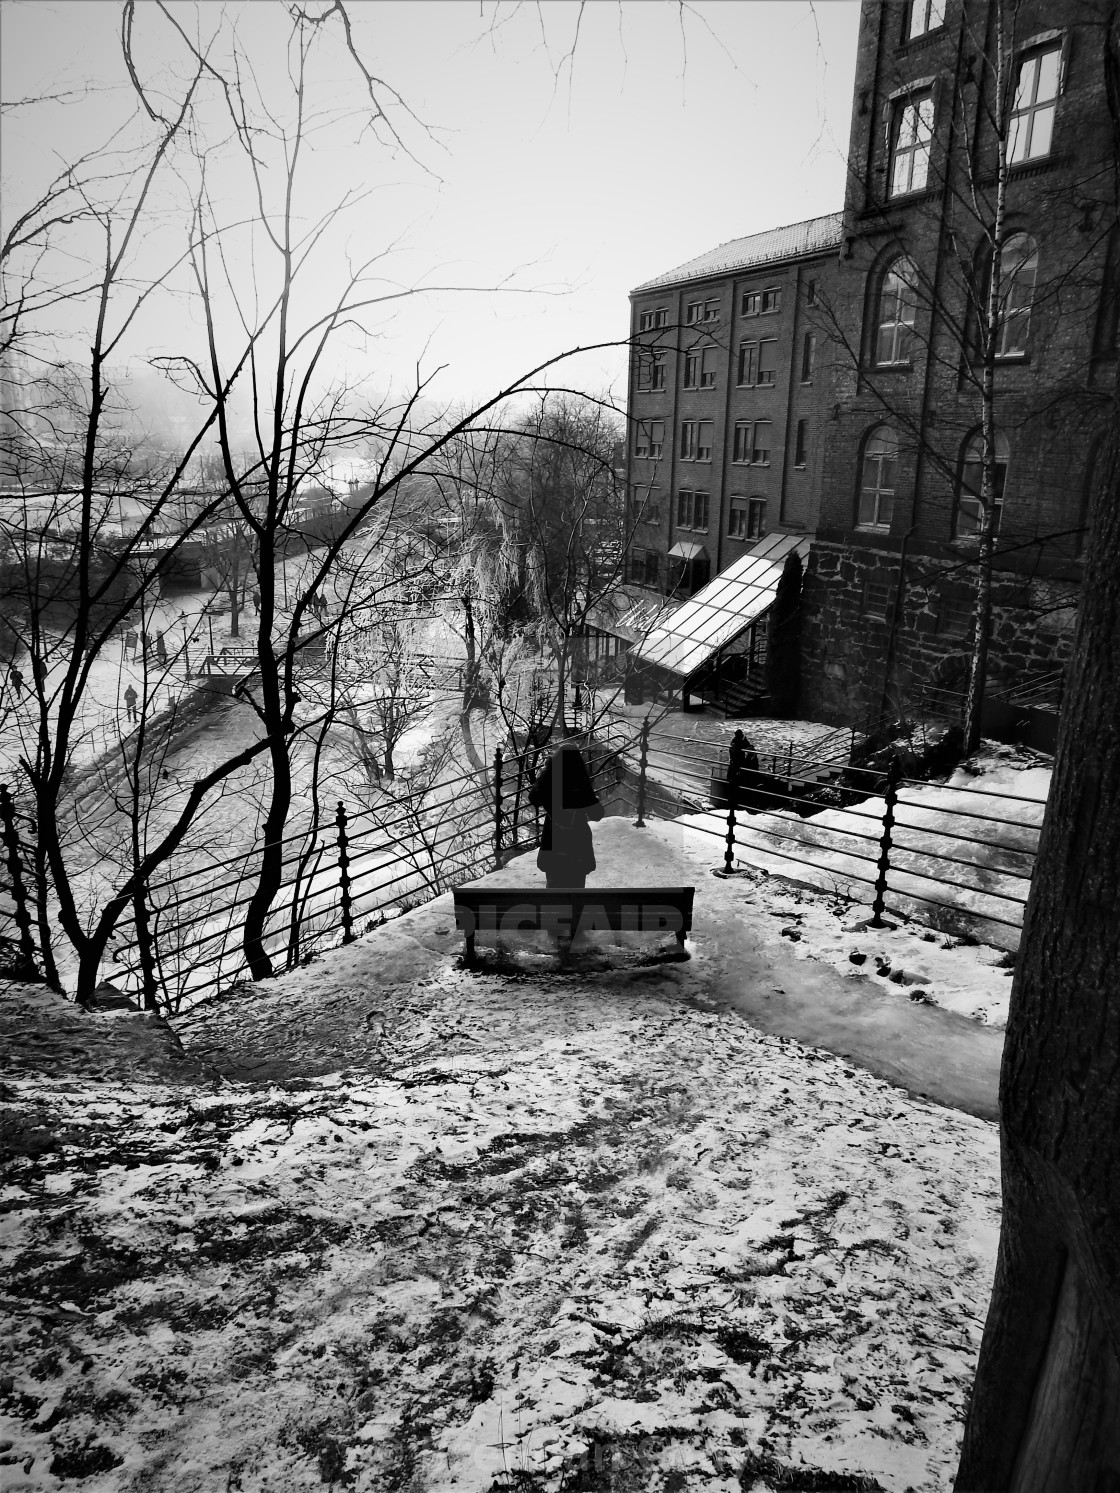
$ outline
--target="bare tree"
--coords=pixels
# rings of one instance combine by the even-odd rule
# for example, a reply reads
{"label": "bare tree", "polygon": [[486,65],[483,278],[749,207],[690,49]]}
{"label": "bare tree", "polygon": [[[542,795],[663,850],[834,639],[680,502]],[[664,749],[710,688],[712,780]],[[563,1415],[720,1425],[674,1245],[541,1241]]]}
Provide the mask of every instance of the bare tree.
{"label": "bare tree", "polygon": [[[205,45],[188,34],[166,6],[140,10],[125,0],[122,33],[125,61],[138,104],[128,148],[118,140],[85,175],[73,173],[48,189],[7,247],[5,282],[19,351],[30,369],[22,389],[37,421],[7,421],[24,473],[34,458],[53,518],[26,522],[13,537],[21,578],[14,620],[24,647],[59,659],[50,695],[41,697],[19,769],[39,826],[37,873],[44,957],[57,984],[51,952],[59,927],[74,953],[78,996],[88,996],[120,922],[230,784],[253,769],[252,795],[260,798],[261,865],[245,919],[243,950],[254,978],[272,974],[268,921],[284,875],[284,838],[293,808],[293,754],[326,723],[303,699],[308,663],[344,623],[348,597],[326,618],[318,608],[342,559],[374,513],[387,515],[445,445],[535,387],[563,353],[451,421],[427,422],[421,414],[425,378],[400,399],[373,399],[333,377],[335,343],[412,291],[385,289],[376,252],[338,272],[345,213],[357,196],[310,222],[301,215],[301,187],[313,166],[317,90],[338,88],[337,54],[353,69],[376,135],[409,150],[397,127],[423,133],[403,102],[360,61],[344,5],[289,10],[291,66],[279,95],[266,97],[228,17],[223,15]],[[94,908],[81,906],[64,829],[72,764],[98,670],[123,627],[131,626],[174,566],[196,567],[217,522],[237,525],[252,556],[260,602],[234,698],[256,721],[237,745],[143,822],[140,849]],[[130,368],[161,299],[192,304],[201,339],[148,362],[197,412],[189,437],[142,476],[118,438]],[[377,451],[376,477],[309,543],[302,494],[342,452]],[[241,174],[242,217],[227,215],[212,185],[218,157]],[[59,345],[49,315],[63,300],[82,327],[74,342],[91,350],[80,372],[78,354]],[[162,70],[149,74],[132,49],[139,26],[160,27]],[[186,225],[162,262],[154,226],[170,221]],[[64,514],[69,558],[54,555]],[[238,401],[249,413],[248,440],[237,418]],[[128,526],[119,519],[122,500],[136,509]],[[71,193],[70,212],[61,213],[58,193]],[[198,484],[199,462],[210,467],[210,481]]]}

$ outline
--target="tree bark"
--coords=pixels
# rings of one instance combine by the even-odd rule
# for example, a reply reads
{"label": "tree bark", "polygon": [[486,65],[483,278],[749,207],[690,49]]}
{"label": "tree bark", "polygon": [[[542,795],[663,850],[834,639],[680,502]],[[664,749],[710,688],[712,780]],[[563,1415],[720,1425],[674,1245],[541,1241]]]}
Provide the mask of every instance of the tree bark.
{"label": "tree bark", "polygon": [[1120,918],[1120,516],[1118,501],[1120,410],[1118,405],[1094,511],[1073,659],[1070,665],[1048,806],[1025,920],[1021,953],[1012,993],[1001,1083],[1004,1216],[995,1279],[955,1487],[958,1492],[1095,1493],[1120,1487]]}

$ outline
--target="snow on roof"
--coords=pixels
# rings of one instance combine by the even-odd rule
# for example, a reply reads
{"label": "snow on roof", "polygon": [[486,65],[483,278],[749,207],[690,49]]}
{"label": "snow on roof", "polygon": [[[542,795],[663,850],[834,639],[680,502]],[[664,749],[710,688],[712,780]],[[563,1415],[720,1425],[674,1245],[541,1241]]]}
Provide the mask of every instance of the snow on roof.
{"label": "snow on roof", "polygon": [[633,294],[683,282],[705,278],[775,261],[799,257],[839,247],[841,240],[842,212],[836,212],[729,241],[635,287]]}
{"label": "snow on roof", "polygon": [[787,555],[796,548],[804,557],[808,553],[810,540],[799,535],[776,533],[765,537],[651,630],[646,639],[635,646],[635,655],[681,676],[690,675],[744,629],[772,604]]}

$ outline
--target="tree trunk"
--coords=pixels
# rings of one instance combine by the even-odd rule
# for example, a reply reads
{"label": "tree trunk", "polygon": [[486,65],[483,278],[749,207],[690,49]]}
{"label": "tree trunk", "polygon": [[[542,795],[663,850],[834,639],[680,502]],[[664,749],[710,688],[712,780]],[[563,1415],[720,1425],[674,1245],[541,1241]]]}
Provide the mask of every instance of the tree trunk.
{"label": "tree trunk", "polygon": [[1012,994],[1001,1082],[1004,1214],[994,1286],[955,1487],[958,1493],[1082,1493],[1120,1488],[1120,1000],[1116,999],[1120,952],[1120,587],[1120,503],[1116,502],[1120,406],[1095,504],[1074,653],[1067,682],[1052,784],[1025,921],[1020,959]]}

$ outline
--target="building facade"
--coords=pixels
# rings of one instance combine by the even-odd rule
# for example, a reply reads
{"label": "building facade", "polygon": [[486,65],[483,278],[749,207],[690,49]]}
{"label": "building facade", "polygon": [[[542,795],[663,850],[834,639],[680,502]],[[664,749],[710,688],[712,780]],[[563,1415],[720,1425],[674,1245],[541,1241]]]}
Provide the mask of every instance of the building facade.
{"label": "building facade", "polygon": [[822,466],[820,333],[814,309],[830,292],[841,240],[841,215],[832,214],[730,242],[636,288],[631,297],[632,353],[628,405],[628,478],[635,528],[627,579],[635,586],[681,599],[690,596],[771,532],[811,533],[815,527]]}
{"label": "building facade", "polygon": [[[803,710],[866,725],[963,691],[974,633],[981,523],[987,515],[994,536],[989,675],[990,697],[1052,696],[1072,640],[1090,487],[1116,355],[1115,246],[1108,207],[1110,150],[1099,17],[1091,6],[1026,0],[1014,7],[977,0],[917,0],[911,5],[865,3],[861,14],[842,243],[821,333],[828,360],[828,413],[820,507],[804,590]],[[983,485],[985,407],[993,424],[990,483]],[[1006,80],[1002,110],[998,90],[1000,55]]]}

